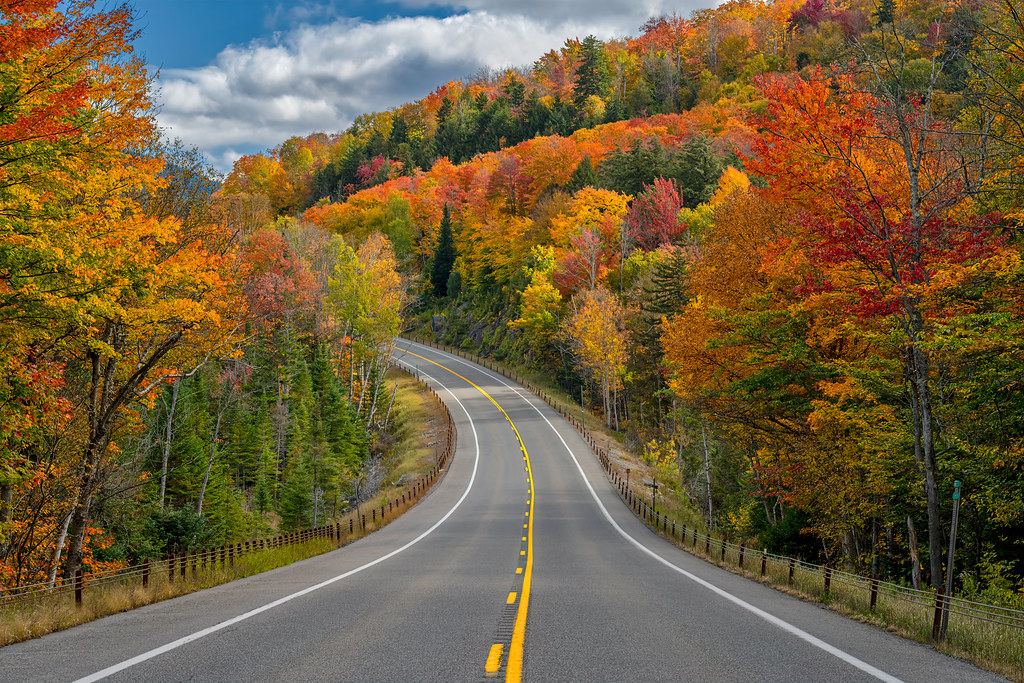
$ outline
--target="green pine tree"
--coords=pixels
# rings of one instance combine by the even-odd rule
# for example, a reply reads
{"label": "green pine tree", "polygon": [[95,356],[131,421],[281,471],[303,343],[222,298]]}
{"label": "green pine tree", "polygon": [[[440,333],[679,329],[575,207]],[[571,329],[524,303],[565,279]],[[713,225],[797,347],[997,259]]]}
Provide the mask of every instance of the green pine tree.
{"label": "green pine tree", "polygon": [[691,209],[708,201],[716,189],[723,170],[722,161],[712,149],[710,139],[705,135],[697,135],[683,147],[679,154],[675,155],[672,176],[680,187],[684,206]]}
{"label": "green pine tree", "polygon": [[599,182],[597,174],[594,168],[589,154],[585,154],[574,171],[567,188],[569,191],[574,193],[585,187],[597,187]]}
{"label": "green pine tree", "polygon": [[309,526],[312,518],[313,499],[312,478],[307,461],[303,457],[293,468],[282,486],[280,504],[278,510],[281,519],[280,526],[281,531],[292,531]]}
{"label": "green pine tree", "polygon": [[573,102],[577,109],[582,109],[589,97],[594,95],[603,96],[607,90],[609,78],[607,60],[603,43],[593,35],[588,35],[581,44],[580,55],[580,63],[575,73],[573,92]]}
{"label": "green pine tree", "polygon": [[433,289],[434,295],[441,298],[448,296],[448,279],[455,262],[456,254],[451,224],[451,212],[449,204],[445,204],[439,231],[430,275],[430,279]]}

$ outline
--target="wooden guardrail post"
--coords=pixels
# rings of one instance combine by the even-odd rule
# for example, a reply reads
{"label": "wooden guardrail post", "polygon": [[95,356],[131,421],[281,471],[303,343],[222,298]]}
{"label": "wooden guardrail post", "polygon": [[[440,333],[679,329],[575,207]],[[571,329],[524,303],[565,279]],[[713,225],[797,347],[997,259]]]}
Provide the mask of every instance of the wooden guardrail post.
{"label": "wooden guardrail post", "polygon": [[935,600],[935,607],[932,634],[932,640],[938,641],[940,636],[941,620],[944,607],[945,597],[944,593],[945,587],[940,585],[936,593]]}
{"label": "wooden guardrail post", "polygon": [[876,607],[878,595],[879,579],[878,573],[876,572],[871,576],[870,593],[870,608],[873,612]]}
{"label": "wooden guardrail post", "polygon": [[74,581],[75,601],[77,607],[82,607],[83,601],[83,594],[82,596],[84,580],[82,568],[76,570]]}
{"label": "wooden guardrail post", "polygon": [[144,588],[148,587],[149,582],[150,568],[150,562],[148,558],[143,561],[142,576],[142,583]]}

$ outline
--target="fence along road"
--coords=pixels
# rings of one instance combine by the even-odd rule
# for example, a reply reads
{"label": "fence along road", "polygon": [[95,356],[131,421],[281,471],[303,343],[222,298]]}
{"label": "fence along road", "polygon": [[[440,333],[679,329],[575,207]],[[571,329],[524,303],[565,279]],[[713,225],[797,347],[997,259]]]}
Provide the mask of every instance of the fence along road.
{"label": "fence along road", "polygon": [[995,681],[1004,680],[922,646],[849,620],[701,562],[655,536],[621,502],[581,437],[544,402],[503,378],[463,359],[403,341],[395,357],[432,384],[451,409],[460,441],[446,477],[411,512],[377,532],[338,551],[271,572],[0,649],[0,680],[171,680],[438,681],[525,680]]}

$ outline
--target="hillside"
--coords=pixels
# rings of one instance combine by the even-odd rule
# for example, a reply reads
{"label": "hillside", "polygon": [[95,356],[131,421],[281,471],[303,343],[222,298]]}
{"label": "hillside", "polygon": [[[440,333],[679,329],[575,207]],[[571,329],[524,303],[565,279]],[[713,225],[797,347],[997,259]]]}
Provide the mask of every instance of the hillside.
{"label": "hillside", "polygon": [[[421,101],[360,117],[345,132],[315,132],[239,160],[216,192],[200,191],[185,149],[154,154],[163,164],[97,158],[96,168],[140,167],[131,212],[155,216],[137,272],[177,274],[144,282],[97,282],[123,262],[115,244],[66,295],[82,306],[73,314],[57,313],[28,277],[4,276],[4,310],[14,310],[3,349],[18,374],[18,417],[6,417],[1,559],[13,584],[56,571],[65,534],[77,534],[87,562],[121,562],[156,551],[126,539],[116,528],[142,529],[155,547],[169,538],[152,527],[178,508],[213,538],[241,537],[272,525],[302,526],[364,492],[389,458],[382,379],[392,336],[402,329],[543,372],[597,413],[701,512],[710,526],[763,547],[919,585],[942,583],[954,479],[964,483],[957,592],[1013,602],[1023,585],[1024,468],[1024,298],[1019,221],[1021,26],[1015,0],[994,0],[945,8],[929,3],[734,0],[689,16],[653,17],[635,37],[607,42],[572,36],[532,64],[441,85]],[[152,388],[105,407],[117,427],[100,434],[86,424],[96,407],[79,405],[108,369],[130,349],[147,370],[117,385]],[[168,326],[160,307],[199,263],[204,281],[174,306],[189,314]],[[4,274],[57,258],[50,243],[0,256]],[[29,318],[31,312],[70,330],[56,345]],[[44,205],[51,192],[26,168],[20,182]],[[24,117],[66,114],[26,102]],[[76,424],[76,448],[54,437]],[[175,339],[158,358],[146,352],[168,336]],[[53,143],[78,151],[87,145],[73,136]],[[140,124],[132,146],[154,139]],[[187,260],[170,244],[193,245]],[[78,526],[60,527],[70,508]],[[82,494],[105,501],[91,511]],[[216,519],[201,501],[216,498]]]}

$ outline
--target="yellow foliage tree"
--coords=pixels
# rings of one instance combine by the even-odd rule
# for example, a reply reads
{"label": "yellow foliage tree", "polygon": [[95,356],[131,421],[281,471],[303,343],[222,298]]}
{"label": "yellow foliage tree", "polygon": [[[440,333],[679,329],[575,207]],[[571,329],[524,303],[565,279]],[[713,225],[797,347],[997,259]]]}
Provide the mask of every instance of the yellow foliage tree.
{"label": "yellow foliage tree", "polygon": [[574,312],[563,322],[563,332],[569,341],[580,364],[600,387],[606,425],[617,430],[619,426],[618,401],[618,388],[625,373],[628,354],[624,307],[606,288],[599,287],[579,294],[574,302]]}

